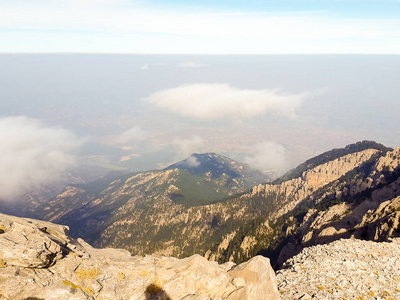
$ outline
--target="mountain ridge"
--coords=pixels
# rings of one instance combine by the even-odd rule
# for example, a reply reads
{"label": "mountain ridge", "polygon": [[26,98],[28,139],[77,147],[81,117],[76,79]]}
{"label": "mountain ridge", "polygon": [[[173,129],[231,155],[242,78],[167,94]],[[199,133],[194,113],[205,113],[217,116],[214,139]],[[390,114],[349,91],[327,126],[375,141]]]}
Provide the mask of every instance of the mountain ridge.
{"label": "mountain ridge", "polygon": [[385,153],[394,149],[383,145],[374,141],[364,140],[348,145],[343,148],[335,148],[331,150],[322,153],[314,157],[307,160],[295,168],[290,170],[280,177],[273,181],[273,183],[279,183],[290,180],[295,178],[300,177],[303,172],[316,166],[335,159],[342,156],[369,149],[374,149],[382,151],[384,153]]}
{"label": "mountain ridge", "polygon": [[[34,217],[66,224],[71,227],[71,234],[82,236],[91,242],[95,241],[107,225],[125,218],[139,218],[149,214],[151,210],[169,209],[173,211],[182,207],[192,207],[214,202],[239,192],[243,192],[258,182],[265,182],[268,178],[260,172],[252,169],[245,165],[216,154],[196,155],[201,165],[206,158],[205,164],[212,165],[208,173],[201,168],[195,172],[191,172],[185,168],[178,168],[174,165],[163,170],[150,171],[130,174],[111,180],[104,179],[84,185],[69,186],[59,195],[54,199],[43,205],[37,211]],[[234,178],[227,173],[234,174]]]}
{"label": "mountain ridge", "polygon": [[[265,255],[271,258],[277,268],[287,259],[296,254],[304,248],[321,243],[330,242],[342,238],[349,238],[353,237],[376,241],[383,241],[389,238],[400,236],[399,222],[400,218],[400,210],[398,196],[400,196],[400,162],[398,158],[400,147],[384,154],[374,155],[356,168],[308,195],[294,207],[274,218],[262,218],[254,224],[242,224],[241,235],[250,239],[255,239],[263,241],[255,245],[251,245],[243,259],[256,253]],[[227,255],[240,252],[240,247],[234,245],[241,244],[244,240],[239,236],[234,236],[230,244]],[[263,228],[262,223],[269,221],[267,229]],[[266,229],[268,234],[260,232]]]}

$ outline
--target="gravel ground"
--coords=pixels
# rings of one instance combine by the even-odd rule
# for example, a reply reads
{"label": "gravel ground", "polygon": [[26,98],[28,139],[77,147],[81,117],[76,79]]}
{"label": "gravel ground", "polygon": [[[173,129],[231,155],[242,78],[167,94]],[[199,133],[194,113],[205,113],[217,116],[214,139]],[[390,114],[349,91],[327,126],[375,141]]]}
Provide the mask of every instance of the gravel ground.
{"label": "gravel ground", "polygon": [[277,271],[278,287],[282,299],[365,299],[400,299],[400,237],[388,242],[379,243],[352,239],[342,239],[326,245],[319,245],[307,248],[294,257],[285,262],[285,269]]}

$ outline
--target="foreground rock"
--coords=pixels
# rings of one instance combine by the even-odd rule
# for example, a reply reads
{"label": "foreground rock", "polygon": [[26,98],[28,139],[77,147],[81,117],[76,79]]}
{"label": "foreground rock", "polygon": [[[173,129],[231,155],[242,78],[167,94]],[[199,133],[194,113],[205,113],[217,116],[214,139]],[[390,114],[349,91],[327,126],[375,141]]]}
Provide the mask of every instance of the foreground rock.
{"label": "foreground rock", "polygon": [[279,299],[275,274],[271,267],[268,259],[260,256],[237,266],[231,262],[220,266],[215,262],[210,262],[198,255],[182,259],[158,256],[132,257],[126,250],[110,249],[95,249],[80,239],[74,240],[67,236],[68,227],[36,220],[19,218],[0,214],[0,299],[47,299],[171,299],[201,300],[206,299],[226,299],[230,300],[249,299]]}
{"label": "foreground rock", "polygon": [[389,242],[379,243],[354,239],[342,239],[326,245],[319,245],[304,249],[301,253],[290,259],[283,266],[287,268],[277,272],[279,290],[283,299],[396,299],[400,299],[400,239],[396,238]]}

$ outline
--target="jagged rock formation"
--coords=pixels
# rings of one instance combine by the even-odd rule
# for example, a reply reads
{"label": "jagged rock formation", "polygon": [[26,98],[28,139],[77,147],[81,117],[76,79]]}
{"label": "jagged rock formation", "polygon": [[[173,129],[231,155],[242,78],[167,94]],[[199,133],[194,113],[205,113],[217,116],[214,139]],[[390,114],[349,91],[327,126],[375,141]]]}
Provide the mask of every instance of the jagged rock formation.
{"label": "jagged rock formation", "polygon": [[[400,237],[400,198],[400,147],[391,151],[383,152],[372,150],[365,150],[353,153],[318,166],[302,173],[301,177],[273,185],[269,184],[256,187],[252,190],[253,195],[275,200],[278,204],[273,206],[277,209],[268,215],[255,219],[242,225],[231,239],[227,248],[226,253],[238,261],[258,254],[262,254],[269,257],[278,268],[284,261],[300,252],[305,247],[330,242],[343,238],[349,238],[353,237],[377,241],[384,241],[392,237]],[[256,240],[258,243],[248,244],[244,252],[242,245],[249,240]],[[342,174],[337,173],[337,168],[343,170]]]}
{"label": "jagged rock formation", "polygon": [[323,153],[304,162],[294,169],[291,170],[279,178],[274,181],[274,183],[280,183],[296,178],[300,177],[305,172],[317,166],[344,156],[358,152],[370,149],[374,149],[384,153],[393,149],[387,147],[381,144],[377,143],[373,141],[367,141],[366,140],[348,145],[343,148],[333,149],[329,151]]}
{"label": "jagged rock formation", "polygon": [[300,177],[285,181],[279,184],[262,184],[257,186],[252,189],[252,196],[255,195],[267,198],[273,197],[280,198],[280,209],[271,216],[271,218],[277,218],[293,209],[303,200],[315,191],[329,183],[335,181],[348,172],[356,168],[371,158],[371,157],[379,151],[375,149],[365,149],[367,150],[346,155],[317,166],[302,173]]}
{"label": "jagged rock formation", "polygon": [[305,214],[300,224],[293,226],[291,233],[293,240],[282,249],[278,263],[280,264],[306,246],[330,242],[342,238],[349,238],[353,237],[377,241],[384,241],[392,237],[400,237],[400,183],[399,172],[400,160],[396,157],[400,156],[400,147],[371,162],[369,167],[362,172],[358,171],[348,175],[347,177],[337,181],[329,187],[321,191],[317,197],[310,197],[301,209],[292,215]]}
{"label": "jagged rock formation", "polygon": [[21,218],[0,214],[0,299],[20,300],[35,299],[114,299],[177,299],[196,300],[219,299],[235,300],[250,299],[279,299],[276,278],[267,258],[258,256],[245,263],[236,266],[233,262],[219,265],[215,262],[211,262],[200,256],[196,255],[180,260],[175,258],[158,256],[132,257],[126,250],[110,249],[95,249],[80,239],[75,240],[67,236],[67,227],[37,220]]}
{"label": "jagged rock formation", "polygon": [[324,245],[318,245],[305,249],[285,263],[283,269],[277,272],[278,286],[282,299],[365,299],[400,299],[400,239],[396,238],[388,242],[379,243],[354,239],[343,239]]}

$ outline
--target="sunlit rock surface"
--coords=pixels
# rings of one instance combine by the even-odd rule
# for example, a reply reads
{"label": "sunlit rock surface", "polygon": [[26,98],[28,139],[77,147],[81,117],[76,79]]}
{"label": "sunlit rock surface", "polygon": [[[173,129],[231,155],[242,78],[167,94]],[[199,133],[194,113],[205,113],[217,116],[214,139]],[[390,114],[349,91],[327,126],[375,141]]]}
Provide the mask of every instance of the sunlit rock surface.
{"label": "sunlit rock surface", "polygon": [[75,240],[67,236],[68,227],[35,220],[21,218],[0,214],[0,299],[47,299],[171,299],[201,300],[210,299],[279,299],[275,274],[267,258],[258,256],[245,263],[238,265],[227,263],[223,265],[208,261],[203,256],[195,255],[182,259],[161,256],[131,257],[128,251],[117,249],[95,249],[80,239]]}

